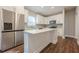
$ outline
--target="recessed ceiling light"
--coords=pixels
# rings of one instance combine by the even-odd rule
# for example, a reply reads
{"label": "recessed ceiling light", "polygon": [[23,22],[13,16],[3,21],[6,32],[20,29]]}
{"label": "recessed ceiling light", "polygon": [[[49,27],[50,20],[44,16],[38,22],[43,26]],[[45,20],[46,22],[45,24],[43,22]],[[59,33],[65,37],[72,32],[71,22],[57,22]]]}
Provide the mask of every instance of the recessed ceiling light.
{"label": "recessed ceiling light", "polygon": [[42,8],[44,8],[44,6],[39,6]]}
{"label": "recessed ceiling light", "polygon": [[54,8],[56,7],[52,7],[50,8]]}

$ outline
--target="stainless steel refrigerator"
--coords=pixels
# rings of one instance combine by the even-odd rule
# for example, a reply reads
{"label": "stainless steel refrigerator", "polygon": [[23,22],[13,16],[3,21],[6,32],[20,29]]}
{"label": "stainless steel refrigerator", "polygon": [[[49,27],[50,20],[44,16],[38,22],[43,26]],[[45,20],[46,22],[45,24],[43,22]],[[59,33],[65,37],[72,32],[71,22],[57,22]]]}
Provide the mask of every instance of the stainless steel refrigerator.
{"label": "stainless steel refrigerator", "polygon": [[16,18],[17,18],[15,21],[15,46],[19,45],[24,43],[24,31],[23,33],[24,29],[24,15],[22,14],[16,14]]}
{"label": "stainless steel refrigerator", "polygon": [[22,14],[15,13],[15,12],[3,9],[2,10],[2,34],[1,32],[2,36],[2,37],[0,41],[0,50],[3,51],[4,51],[10,48],[14,47],[18,45],[23,44],[24,38],[24,32],[23,34],[24,28],[24,15]]}
{"label": "stainless steel refrigerator", "polygon": [[0,41],[0,50],[3,51],[8,49],[14,47],[15,42],[14,37],[15,33],[14,32],[14,28],[15,30],[14,25],[15,13],[12,11],[7,10],[3,9],[2,10],[2,14],[1,12],[2,19],[2,23],[1,21],[2,25],[1,28],[2,26],[2,30],[1,37],[2,37]]}

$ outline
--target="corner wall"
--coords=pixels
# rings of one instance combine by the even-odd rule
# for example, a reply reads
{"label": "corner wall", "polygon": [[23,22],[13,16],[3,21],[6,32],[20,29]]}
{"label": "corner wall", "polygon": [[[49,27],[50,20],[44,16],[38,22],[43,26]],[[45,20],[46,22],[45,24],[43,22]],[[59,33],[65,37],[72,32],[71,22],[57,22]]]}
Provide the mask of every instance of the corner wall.
{"label": "corner wall", "polygon": [[75,18],[76,22],[75,20],[75,36],[78,40],[77,39],[78,46],[79,44],[79,7],[76,7],[76,11]]}
{"label": "corner wall", "polygon": [[64,26],[64,35],[66,36],[70,36],[74,37],[75,35],[75,9],[70,9],[72,10],[65,11],[65,15]]}

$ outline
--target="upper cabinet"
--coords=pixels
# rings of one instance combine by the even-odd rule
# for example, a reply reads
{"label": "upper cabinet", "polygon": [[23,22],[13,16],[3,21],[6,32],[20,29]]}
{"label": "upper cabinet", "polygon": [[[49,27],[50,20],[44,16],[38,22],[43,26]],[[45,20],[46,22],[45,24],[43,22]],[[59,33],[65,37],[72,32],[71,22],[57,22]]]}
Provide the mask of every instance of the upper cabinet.
{"label": "upper cabinet", "polygon": [[[24,28],[24,21],[25,23],[24,19],[25,20],[24,7],[25,6],[16,6],[15,9],[15,14],[16,12],[15,17],[16,15],[15,20],[15,26],[16,24],[15,29],[17,30],[18,29],[23,30]],[[18,21],[18,22],[17,23],[17,21]]]}
{"label": "upper cabinet", "polygon": [[[22,29],[24,28],[24,17],[26,16],[24,15],[24,7],[23,6],[3,6],[3,7],[0,7],[0,14],[2,15],[0,16],[1,19],[0,22],[2,22],[0,25],[2,25],[1,27],[4,28],[2,27],[3,26],[3,22],[7,23],[6,22],[9,22],[10,23],[12,22],[14,24],[18,26],[20,25],[20,27],[16,27],[16,30],[17,28]],[[14,23],[14,22],[16,22]],[[18,22],[17,21],[18,21]],[[14,26],[13,27],[14,27]]]}
{"label": "upper cabinet", "polygon": [[29,14],[28,13],[29,11],[25,9],[24,9],[25,21],[26,24],[28,19]]}
{"label": "upper cabinet", "polygon": [[49,22],[48,17],[44,17],[44,24],[49,24]]}
{"label": "upper cabinet", "polygon": [[61,13],[59,14],[47,17],[49,23],[50,20],[56,20],[56,23],[59,24],[63,24],[64,20],[63,17],[63,13]]}
{"label": "upper cabinet", "polygon": [[45,24],[45,20],[43,16],[39,15],[37,15],[36,20],[37,20],[37,24]]}
{"label": "upper cabinet", "polygon": [[1,6],[0,8],[11,11],[13,11],[20,14],[24,14],[24,6]]}
{"label": "upper cabinet", "polygon": [[20,14],[24,14],[24,6],[16,6],[15,8],[15,12]]}
{"label": "upper cabinet", "polygon": [[15,6],[4,6],[0,7],[0,8],[11,11],[15,11]]}
{"label": "upper cabinet", "polygon": [[41,16],[42,15],[37,15],[38,24],[49,24],[49,21],[52,20],[56,20],[56,23],[59,24],[63,24],[64,22],[63,13],[61,13],[59,14],[47,17]]}
{"label": "upper cabinet", "polygon": [[17,14],[17,18],[16,16],[17,19],[15,19],[15,30],[21,29],[19,30],[24,30],[24,14]]}
{"label": "upper cabinet", "polygon": [[63,14],[62,13],[55,16],[57,16],[57,22],[55,23],[59,24],[63,24],[64,22]]}

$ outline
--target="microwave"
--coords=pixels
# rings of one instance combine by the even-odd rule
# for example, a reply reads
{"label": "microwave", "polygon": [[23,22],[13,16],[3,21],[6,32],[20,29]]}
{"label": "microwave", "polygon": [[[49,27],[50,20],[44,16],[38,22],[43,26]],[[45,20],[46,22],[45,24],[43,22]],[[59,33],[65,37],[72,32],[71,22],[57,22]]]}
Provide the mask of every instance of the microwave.
{"label": "microwave", "polygon": [[52,28],[57,28],[56,20],[53,20],[49,21],[49,27]]}
{"label": "microwave", "polygon": [[56,20],[52,20],[48,22],[50,23],[48,24],[56,24]]}

